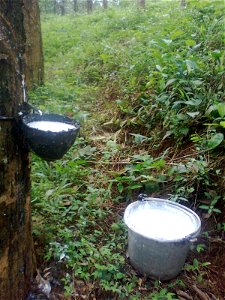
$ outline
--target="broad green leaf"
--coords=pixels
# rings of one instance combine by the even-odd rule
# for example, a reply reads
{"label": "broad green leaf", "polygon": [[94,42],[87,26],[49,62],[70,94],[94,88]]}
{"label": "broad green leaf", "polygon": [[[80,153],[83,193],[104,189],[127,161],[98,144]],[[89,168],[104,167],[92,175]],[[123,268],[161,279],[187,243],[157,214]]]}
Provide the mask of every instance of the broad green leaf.
{"label": "broad green leaf", "polygon": [[105,53],[102,53],[101,55],[100,53],[100,57],[103,61],[105,64],[111,57],[111,56]]}
{"label": "broad green leaf", "polygon": [[158,160],[152,163],[151,167],[152,165],[152,167],[161,168],[165,166],[165,160],[161,159],[159,160]]}
{"label": "broad green leaf", "polygon": [[140,134],[136,134],[130,133],[130,135],[134,136],[134,143],[139,144],[137,143],[142,143],[142,142],[151,140],[151,138],[144,136]]}
{"label": "broad green leaf", "polygon": [[209,206],[207,205],[200,205],[199,208],[206,210],[210,209],[209,208]]}
{"label": "broad green leaf", "polygon": [[224,135],[222,133],[218,133],[216,134],[209,139],[206,144],[207,148],[208,149],[210,150],[215,148],[221,144],[221,143],[224,139]]}
{"label": "broad green leaf", "polygon": [[89,145],[85,147],[84,148],[79,150],[79,155],[83,157],[84,156],[91,156],[95,151],[96,153],[96,147],[92,147]]}
{"label": "broad green leaf", "polygon": [[188,115],[192,118],[194,118],[200,114],[199,112],[187,112],[187,116]]}
{"label": "broad green leaf", "polygon": [[173,79],[168,80],[165,85],[165,89],[167,87],[176,81],[176,78],[171,78]]}
{"label": "broad green leaf", "polygon": [[199,86],[203,84],[203,81],[199,80],[192,80],[192,82],[195,86]]}
{"label": "broad green leaf", "polygon": [[185,101],[185,105],[186,104],[194,106],[199,106],[201,104],[202,100],[200,99],[195,99],[191,100]]}
{"label": "broad green leaf", "polygon": [[184,135],[187,135],[189,131],[189,128],[185,127],[180,129],[180,133]]}
{"label": "broad green leaf", "polygon": [[177,114],[177,119],[182,120],[186,120],[189,118],[185,115],[187,114],[181,113],[179,114]]}
{"label": "broad green leaf", "polygon": [[199,267],[199,263],[197,259],[194,259],[193,261],[193,265],[196,269],[197,268]]}
{"label": "broad green leaf", "polygon": [[172,42],[172,40],[167,39],[163,39],[164,43],[168,45],[170,45]]}
{"label": "broad green leaf", "polygon": [[187,59],[186,61],[186,65],[187,67],[188,73],[190,73],[197,68],[197,64],[193,61]]}
{"label": "broad green leaf", "polygon": [[162,72],[162,67],[160,65],[156,65],[156,69],[161,72]]}
{"label": "broad green leaf", "polygon": [[224,117],[225,115],[225,103],[219,103],[217,106],[218,112],[221,117]]}
{"label": "broad green leaf", "polygon": [[185,97],[184,91],[182,89],[178,88],[179,91],[181,96],[184,97]]}
{"label": "broad green leaf", "polygon": [[45,195],[47,198],[52,195],[55,190],[53,189],[49,189],[51,190],[47,190],[45,194]]}
{"label": "broad green leaf", "polygon": [[123,193],[122,192],[124,188],[122,183],[118,183],[117,186],[119,193]]}
{"label": "broad green leaf", "polygon": [[209,262],[204,262],[203,261],[202,266],[205,267],[209,265],[211,265],[211,263]]}
{"label": "broad green leaf", "polygon": [[172,108],[177,108],[175,107],[180,104],[184,104],[187,102],[183,101],[175,101],[172,106]]}
{"label": "broad green leaf", "polygon": [[194,45],[192,49],[195,50],[199,48],[201,48],[199,47],[203,44],[201,43]]}
{"label": "broad green leaf", "polygon": [[194,40],[190,39],[186,40],[185,41],[186,45],[190,47],[195,46],[196,42]]}
{"label": "broad green leaf", "polygon": [[172,131],[167,131],[162,140],[164,140],[168,137],[172,135]]}
{"label": "broad green leaf", "polygon": [[225,121],[221,121],[220,124],[224,129],[225,127]]}
{"label": "broad green leaf", "polygon": [[217,49],[213,51],[212,50],[211,54],[213,57],[217,59],[220,58],[221,54],[221,51]]}
{"label": "broad green leaf", "polygon": [[181,30],[179,30],[175,31],[174,33],[172,33],[170,37],[172,40],[178,37],[179,36],[184,34],[185,33]]}
{"label": "broad green leaf", "polygon": [[109,140],[108,142],[107,140],[106,146],[107,144],[107,148],[114,150],[118,149],[119,146],[118,145],[114,140]]}
{"label": "broad green leaf", "polygon": [[135,185],[131,185],[127,188],[130,190],[138,189],[142,187],[142,184],[133,184]]}

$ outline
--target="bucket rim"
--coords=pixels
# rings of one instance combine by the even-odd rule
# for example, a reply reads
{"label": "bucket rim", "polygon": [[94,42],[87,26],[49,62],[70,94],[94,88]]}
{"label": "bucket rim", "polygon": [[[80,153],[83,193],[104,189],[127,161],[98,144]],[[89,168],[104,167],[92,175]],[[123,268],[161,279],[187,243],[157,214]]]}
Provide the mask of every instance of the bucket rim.
{"label": "bucket rim", "polygon": [[42,121],[56,122],[63,123],[71,125],[72,125],[76,128],[68,129],[68,131],[72,131],[79,130],[80,128],[80,122],[69,117],[61,114],[51,113],[43,113],[42,115],[36,114],[29,114],[25,115],[22,117],[22,121],[23,125],[29,128],[34,129],[37,131],[44,131],[41,129],[37,128],[33,128],[28,125],[31,121],[41,122]]}
{"label": "bucket rim", "polygon": [[[126,207],[123,218],[125,223],[128,228],[128,229],[141,236],[148,239],[149,240],[153,240],[159,242],[165,243],[178,242],[182,242],[187,241],[191,242],[195,240],[195,239],[199,234],[201,230],[201,222],[200,218],[194,211],[187,207],[179,203],[177,203],[167,199],[158,198],[150,197],[146,197],[144,201],[135,201],[131,203]],[[177,207],[185,211],[194,217],[196,221],[196,230],[185,236],[181,238],[173,239],[169,240],[161,238],[155,237],[149,237],[144,234],[137,231],[129,226],[128,218],[128,214],[131,209],[132,208],[138,204],[144,203],[150,201],[154,201],[168,204],[172,206]]]}

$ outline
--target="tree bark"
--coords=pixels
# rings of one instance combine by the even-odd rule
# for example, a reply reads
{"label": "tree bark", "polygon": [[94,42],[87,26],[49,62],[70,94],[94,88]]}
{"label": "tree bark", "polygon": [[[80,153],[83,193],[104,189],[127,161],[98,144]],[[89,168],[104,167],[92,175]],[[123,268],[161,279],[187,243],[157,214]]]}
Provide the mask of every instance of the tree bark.
{"label": "tree bark", "polygon": [[66,10],[65,6],[66,6],[65,0],[61,0],[59,5],[60,7],[60,11],[62,16],[65,15]]}
{"label": "tree bark", "polygon": [[24,26],[26,39],[25,56],[25,60],[26,68],[25,72],[26,82],[28,89],[33,87],[42,83],[44,78],[43,55],[42,43],[40,25],[40,15],[38,3],[38,0],[23,0],[24,6]]}
{"label": "tree bark", "polygon": [[138,0],[138,6],[142,8],[145,8],[145,0]]}
{"label": "tree bark", "polygon": [[185,8],[187,4],[186,1],[187,0],[181,0],[180,2],[180,6],[181,8]]}
{"label": "tree bark", "polygon": [[53,11],[55,15],[57,12],[57,1],[55,0],[53,0]]}
{"label": "tree bark", "polygon": [[78,0],[74,0],[73,3],[73,8],[74,12],[78,12]]}
{"label": "tree bark", "polygon": [[93,1],[91,0],[87,0],[87,11],[89,15],[93,10]]}
{"label": "tree bark", "polygon": [[108,8],[108,0],[103,0],[103,8],[106,9]]}
{"label": "tree bark", "polygon": [[[20,300],[25,299],[35,268],[35,258],[33,248],[31,225],[30,198],[30,167],[29,154],[19,130],[18,122],[16,121],[18,110],[18,106],[22,101],[21,80],[21,76],[26,73],[26,63],[28,60],[26,40],[27,36],[26,31],[27,27],[25,23],[27,10],[27,1],[23,0],[0,0],[0,221],[0,300]],[[38,28],[30,28],[30,34]],[[8,119],[4,120],[3,117],[10,117],[15,119]]]}

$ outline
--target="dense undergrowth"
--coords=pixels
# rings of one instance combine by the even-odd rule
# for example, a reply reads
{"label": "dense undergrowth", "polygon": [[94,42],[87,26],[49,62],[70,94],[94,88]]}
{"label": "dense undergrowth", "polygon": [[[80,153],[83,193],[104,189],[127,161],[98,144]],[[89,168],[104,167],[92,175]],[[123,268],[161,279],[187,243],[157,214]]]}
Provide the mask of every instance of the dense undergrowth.
{"label": "dense undergrowth", "polygon": [[[80,121],[81,125],[80,136],[70,151],[60,160],[49,163],[33,156],[32,171],[32,202],[35,239],[45,264],[53,260],[57,266],[68,299],[116,299],[178,299],[176,290],[189,290],[189,278],[201,284],[210,272],[209,262],[202,261],[199,253],[207,250],[207,236],[214,235],[221,237],[225,228],[224,220],[221,213],[224,209],[224,164],[225,104],[223,96],[224,86],[223,1],[191,1],[186,9],[181,9],[177,2],[150,2],[145,10],[129,7],[96,12],[91,15],[69,15],[65,16],[43,15],[42,22],[45,62],[45,85],[30,93],[31,102],[43,110],[65,114]],[[180,277],[166,284],[139,277],[129,265],[126,258],[127,232],[122,220],[125,207],[141,192],[154,196],[163,196],[182,203],[198,211],[203,220],[209,220],[212,224],[211,233],[203,231],[204,242],[193,246],[193,252]]]}

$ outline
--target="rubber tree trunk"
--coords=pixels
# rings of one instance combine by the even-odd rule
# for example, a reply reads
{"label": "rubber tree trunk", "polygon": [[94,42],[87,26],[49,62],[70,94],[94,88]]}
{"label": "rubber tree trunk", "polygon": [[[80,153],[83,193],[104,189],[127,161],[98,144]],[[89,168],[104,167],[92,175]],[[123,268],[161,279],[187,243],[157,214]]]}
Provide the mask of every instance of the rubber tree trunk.
{"label": "rubber tree trunk", "polygon": [[73,0],[73,8],[74,12],[78,12],[78,0]]}
{"label": "rubber tree trunk", "polygon": [[60,11],[62,16],[65,15],[66,9],[66,1],[65,0],[61,0],[59,6],[60,4]]}
{"label": "rubber tree trunk", "polygon": [[186,1],[187,0],[181,0],[180,2],[180,6],[181,8],[185,8],[187,4]]}
{"label": "rubber tree trunk", "polygon": [[138,0],[137,2],[139,7],[144,8],[145,8],[145,0]]}
{"label": "rubber tree trunk", "polygon": [[93,9],[93,1],[91,0],[87,0],[87,10],[88,14],[92,13]]}
{"label": "rubber tree trunk", "polygon": [[57,1],[55,0],[53,0],[53,13],[56,14],[57,12]]}
{"label": "rubber tree trunk", "polygon": [[102,4],[103,2],[103,8],[106,9],[108,8],[108,0],[103,0]]}
{"label": "rubber tree trunk", "polygon": [[24,4],[24,25],[26,40],[25,57],[24,55],[26,68],[25,69],[26,84],[29,89],[35,86],[43,83],[44,76],[43,69],[44,71],[43,62],[43,57],[42,42],[40,26],[40,15],[38,3],[38,0],[23,0]]}
{"label": "rubber tree trunk", "polygon": [[21,76],[26,73],[26,62],[29,61],[26,57],[26,39],[29,34],[34,33],[37,28],[30,28],[30,33],[26,36],[26,31],[27,27],[24,22],[26,20],[27,6],[28,1],[22,0],[10,1],[12,0],[0,0],[0,108],[0,214],[0,300],[19,300],[24,299],[29,288],[35,269],[35,258],[34,254],[31,227],[30,198],[30,169],[29,154],[21,135],[17,121],[3,118],[11,117],[13,118],[17,117],[18,106],[22,101],[21,80]]}

